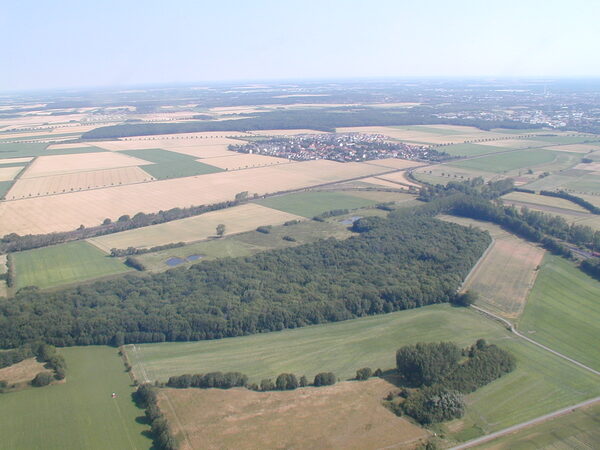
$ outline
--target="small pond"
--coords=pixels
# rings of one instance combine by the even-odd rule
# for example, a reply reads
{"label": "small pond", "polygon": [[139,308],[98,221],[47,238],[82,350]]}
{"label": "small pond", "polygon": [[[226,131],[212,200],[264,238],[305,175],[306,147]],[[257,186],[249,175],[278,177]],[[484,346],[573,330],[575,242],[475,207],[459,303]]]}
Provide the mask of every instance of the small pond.
{"label": "small pond", "polygon": [[362,216],[353,216],[351,217],[340,221],[341,224],[346,225],[351,225],[358,220],[362,218]]}
{"label": "small pond", "polygon": [[202,256],[204,255],[195,255],[195,254],[189,256],[185,258],[176,257],[172,257],[166,260],[165,262],[168,266],[173,267],[174,267],[183,263],[187,262],[196,261],[204,257]]}

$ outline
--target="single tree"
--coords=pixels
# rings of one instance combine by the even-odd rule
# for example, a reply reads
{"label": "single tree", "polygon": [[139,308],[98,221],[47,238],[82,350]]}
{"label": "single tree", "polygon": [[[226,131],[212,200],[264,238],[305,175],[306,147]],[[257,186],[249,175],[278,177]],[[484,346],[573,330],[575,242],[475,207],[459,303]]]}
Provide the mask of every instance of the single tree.
{"label": "single tree", "polygon": [[226,228],[224,224],[218,224],[216,228],[216,233],[218,237],[222,237],[224,235],[225,231]]}

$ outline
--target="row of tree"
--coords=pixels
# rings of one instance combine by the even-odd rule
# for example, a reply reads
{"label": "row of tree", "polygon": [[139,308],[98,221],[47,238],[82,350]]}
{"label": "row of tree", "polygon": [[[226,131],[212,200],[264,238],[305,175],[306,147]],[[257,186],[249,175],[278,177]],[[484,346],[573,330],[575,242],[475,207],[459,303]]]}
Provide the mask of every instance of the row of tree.
{"label": "row of tree", "polygon": [[58,346],[102,344],[122,345],[128,343],[199,340],[243,335],[347,319],[451,301],[464,278],[489,244],[490,238],[487,233],[438,220],[427,215],[405,214],[401,212],[391,212],[388,218],[361,219],[355,223],[355,228],[364,232],[345,240],[328,239],[295,247],[264,252],[248,257],[210,261],[187,268],[175,268],[162,273],[121,277],[53,292],[29,288],[21,289],[12,299],[0,299],[0,348],[11,348],[40,338]]}
{"label": "row of tree", "polygon": [[542,190],[539,195],[541,195],[560,198],[565,199],[577,204],[590,212],[594,214],[600,214],[600,208],[597,207],[583,198],[570,194],[565,191],[557,191],[559,192]]}
{"label": "row of tree", "polygon": [[155,390],[150,384],[146,383],[139,386],[133,395],[134,400],[138,406],[145,409],[145,415],[147,420],[151,427],[151,433],[153,437],[154,444],[153,448],[160,450],[177,450],[179,446],[177,441],[172,434],[168,425],[167,420],[158,406],[157,395]]}
{"label": "row of tree", "polygon": [[176,243],[171,243],[152,247],[148,248],[143,248],[129,247],[125,249],[121,249],[113,248],[110,251],[110,257],[121,257],[137,255],[161,251],[176,248],[182,247],[186,245],[184,242],[178,242]]}

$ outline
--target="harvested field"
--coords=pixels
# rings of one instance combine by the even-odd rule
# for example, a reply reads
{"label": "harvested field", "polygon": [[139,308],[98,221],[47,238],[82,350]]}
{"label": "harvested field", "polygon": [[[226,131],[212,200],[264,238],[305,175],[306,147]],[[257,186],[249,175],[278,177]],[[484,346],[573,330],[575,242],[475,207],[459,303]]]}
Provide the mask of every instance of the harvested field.
{"label": "harvested field", "polygon": [[464,285],[462,290],[473,290],[479,294],[478,305],[511,319],[515,319],[521,314],[530,291],[537,275],[537,268],[541,264],[545,251],[503,230],[494,224],[470,219],[447,216],[442,216],[443,219],[466,226],[472,226],[486,230],[491,234],[494,239],[492,246],[479,265],[472,273]]}
{"label": "harvested field", "polygon": [[485,146],[500,147],[504,149],[504,150],[517,149],[544,147],[548,145],[547,142],[533,140],[536,138],[531,139],[497,139],[490,141],[477,142],[477,145]]}
{"label": "harvested field", "polygon": [[224,224],[226,228],[225,235],[239,233],[252,230],[262,225],[278,225],[290,220],[302,219],[301,217],[261,206],[255,203],[251,203],[207,213],[201,215],[157,225],[111,234],[90,239],[88,241],[102,250],[109,252],[113,248],[123,249],[129,247],[144,248],[178,242],[191,242],[205,239],[215,236],[217,224]]}
{"label": "harvested field", "polygon": [[429,432],[395,415],[382,405],[382,399],[396,387],[380,379],[373,379],[365,382],[344,382],[337,385],[317,388],[307,387],[288,392],[255,392],[240,388],[227,390],[211,389],[160,389],[159,394],[159,406],[166,416],[174,434],[181,441],[181,450],[234,448],[238,449],[277,448],[348,449],[376,449],[389,446],[396,448],[415,448],[429,436]]}
{"label": "harvested field", "polygon": [[24,166],[14,166],[10,167],[0,167],[0,181],[8,181],[13,180],[16,175],[22,170]]}
{"label": "harvested field", "polygon": [[210,174],[200,176],[158,181],[148,184],[135,184],[104,189],[92,190],[40,198],[25,199],[0,203],[0,215],[6,218],[0,225],[0,235],[16,232],[20,234],[35,234],[74,229],[81,225],[88,226],[98,225],[106,218],[115,219],[125,214],[134,215],[139,212],[153,212],[172,208],[215,203],[233,199],[237,193],[247,191],[252,195],[299,189],[350,179],[370,176],[386,171],[385,168],[358,163],[339,163],[331,161],[319,160],[277,165],[268,167]]}
{"label": "harvested field", "polygon": [[38,373],[48,371],[44,368],[44,364],[37,362],[35,358],[29,358],[13,365],[0,369],[0,381],[5,381],[9,384],[14,384],[28,382],[32,380]]}
{"label": "harvested field", "polygon": [[230,132],[215,132],[193,133],[186,133],[166,135],[160,135],[144,137],[133,137],[120,140],[92,142],[90,144],[107,150],[114,151],[130,150],[154,148],[161,148],[170,149],[176,147],[182,147],[212,145],[219,145],[240,144],[240,140],[232,139],[231,137],[238,137],[242,138],[250,135],[244,132],[232,131]]}
{"label": "harvested field", "polygon": [[233,152],[229,152],[230,156],[217,157],[201,159],[201,161],[216,167],[227,170],[234,170],[251,168],[256,167],[262,167],[290,162],[287,159],[275,157],[251,154],[246,154]]}
{"label": "harvested field", "polygon": [[88,153],[64,155],[40,156],[31,163],[22,177],[24,179],[85,171],[93,171],[101,169],[109,169],[121,167],[136,166],[147,164],[147,161],[118,153],[102,152]]}
{"label": "harvested field", "polygon": [[588,211],[582,207],[568,200],[560,198],[539,195],[535,194],[520,192],[512,192],[501,197],[505,200],[528,203],[536,205],[547,206],[575,211],[578,212],[587,213]]}
{"label": "harvested field", "polygon": [[559,151],[579,153],[587,153],[592,151],[596,151],[600,150],[600,143],[596,142],[593,144],[572,144],[553,146],[547,148],[555,151]]}
{"label": "harvested field", "polygon": [[8,164],[21,163],[26,163],[32,160],[34,158],[32,157],[24,157],[20,158],[14,158],[0,159],[0,165]]}
{"label": "harvested field", "polygon": [[[228,150],[228,144],[211,144],[209,145],[205,145],[173,147],[169,147],[170,151],[190,156],[201,159],[208,158],[230,157],[239,153],[233,152]],[[240,143],[240,141],[236,141],[236,145]]]}
{"label": "harvested field", "polygon": [[395,183],[381,179],[383,178],[375,177],[369,177],[361,180],[362,182],[372,184],[370,185],[378,186],[395,189],[404,189],[404,188],[396,183]]}
{"label": "harvested field", "polygon": [[67,173],[67,174],[42,177],[28,178],[22,178],[16,181],[5,197],[10,200],[49,195],[115,186],[152,181],[154,178],[139,167],[132,166],[126,167],[86,172]]}
{"label": "harvested field", "polygon": [[388,174],[382,175],[376,178],[380,180],[388,181],[399,184],[399,188],[403,185],[415,187],[420,189],[420,185],[416,183],[407,177],[406,172],[399,172]]}
{"label": "harvested field", "polygon": [[600,162],[595,162],[591,163],[581,163],[575,166],[574,169],[575,169],[594,172],[600,172]]}
{"label": "harvested field", "polygon": [[402,159],[398,158],[388,158],[384,159],[366,161],[365,164],[369,164],[386,167],[394,169],[405,169],[425,165],[421,162],[415,161]]}
{"label": "harvested field", "polygon": [[415,142],[430,144],[435,145],[461,143],[481,139],[489,139],[505,137],[502,133],[486,132],[475,128],[469,127],[437,126],[431,125],[426,127],[417,126],[397,127],[349,127],[339,128],[335,131],[342,132],[357,132],[375,134],[381,134],[400,141]]}

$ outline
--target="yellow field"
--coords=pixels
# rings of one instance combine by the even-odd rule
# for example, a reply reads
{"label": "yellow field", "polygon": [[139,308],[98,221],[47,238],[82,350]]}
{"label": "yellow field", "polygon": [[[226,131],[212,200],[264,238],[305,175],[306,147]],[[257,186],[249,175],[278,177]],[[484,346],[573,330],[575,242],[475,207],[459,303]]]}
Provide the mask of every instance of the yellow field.
{"label": "yellow field", "polygon": [[467,226],[472,226],[489,231],[494,240],[491,248],[469,278],[465,284],[464,290],[474,290],[479,296],[478,305],[511,319],[517,318],[522,312],[529,293],[535,281],[538,266],[541,264],[545,251],[505,231],[498,226],[488,222],[450,216],[441,216],[445,220]]}
{"label": "yellow field", "polygon": [[275,157],[250,154],[245,154],[233,152],[228,152],[230,156],[216,157],[212,157],[208,159],[200,159],[200,162],[204,162],[213,166],[228,170],[246,169],[248,168],[261,167],[285,163],[289,163],[288,159]]}
{"label": "yellow field", "polygon": [[412,186],[420,189],[420,185],[414,182],[406,176],[406,172],[402,172],[397,172],[395,173],[382,175],[376,178],[385,181],[389,181],[393,183],[399,183],[402,185]]}
{"label": "yellow field", "polygon": [[240,388],[226,390],[214,389],[160,389],[159,394],[159,406],[167,418],[173,434],[180,441],[182,450],[201,449],[273,449],[277,448],[346,449],[359,449],[364,450],[385,448],[414,449],[430,436],[427,431],[394,414],[382,405],[382,399],[396,387],[381,379],[372,379],[364,382],[344,382],[331,386],[315,388],[310,387],[289,391],[255,392]]}
{"label": "yellow field", "polygon": [[396,158],[387,158],[385,159],[373,160],[364,162],[367,164],[371,164],[390,168],[395,169],[403,169],[425,165],[421,162]]}
{"label": "yellow field", "polygon": [[341,163],[323,160],[285,164],[237,171],[225,172],[139,184],[77,192],[40,198],[31,198],[0,203],[0,216],[4,218],[0,223],[0,236],[13,232],[20,234],[37,234],[76,229],[80,225],[90,226],[97,225],[107,218],[115,219],[125,214],[133,215],[139,212],[151,212],[195,205],[210,204],[233,199],[237,193],[247,191],[252,195],[299,189],[353,178],[366,177],[384,172],[385,168],[359,163]]}
{"label": "yellow field", "polygon": [[236,132],[207,132],[205,133],[197,133],[166,135],[161,135],[146,137],[135,137],[112,141],[102,141],[90,143],[92,145],[107,150],[114,151],[144,149],[153,148],[160,148],[169,150],[187,147],[214,146],[220,146],[226,149],[227,145],[232,144],[239,144],[244,143],[238,139],[232,139],[231,136],[235,136],[241,138],[248,136],[248,133]]}
{"label": "yellow field", "polygon": [[23,179],[63,174],[86,171],[144,165],[151,164],[143,159],[136,158],[120,153],[98,152],[96,153],[86,153],[67,155],[59,155],[41,156],[37,158],[31,163],[22,177]]}
{"label": "yellow field", "polygon": [[404,187],[395,183],[388,181],[382,179],[378,177],[368,177],[360,180],[362,182],[363,182],[387,188],[396,189],[404,189]]}
{"label": "yellow field", "polygon": [[66,174],[32,178],[22,178],[17,180],[6,195],[6,199],[11,200],[56,194],[130,184],[152,181],[154,178],[137,166],[119,168],[84,172],[68,173]]}
{"label": "yellow field", "polygon": [[508,201],[515,201],[559,208],[580,212],[587,213],[587,210],[576,204],[568,200],[559,198],[520,192],[512,192],[501,197]]}
{"label": "yellow field", "polygon": [[6,181],[13,180],[14,178],[23,168],[22,166],[16,166],[12,167],[0,167],[0,181]]}
{"label": "yellow field", "polygon": [[225,235],[239,233],[253,230],[262,225],[280,225],[287,221],[294,220],[306,220],[302,217],[258,205],[255,202],[184,219],[151,226],[93,238],[87,240],[103,251],[109,252],[113,248],[121,249],[130,247],[145,248],[177,242],[191,242],[206,239],[215,236],[217,224],[224,224],[226,228]]}

